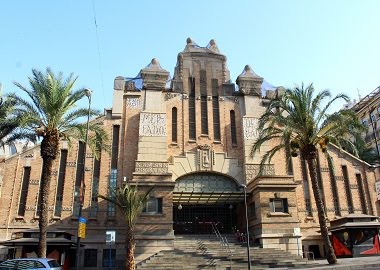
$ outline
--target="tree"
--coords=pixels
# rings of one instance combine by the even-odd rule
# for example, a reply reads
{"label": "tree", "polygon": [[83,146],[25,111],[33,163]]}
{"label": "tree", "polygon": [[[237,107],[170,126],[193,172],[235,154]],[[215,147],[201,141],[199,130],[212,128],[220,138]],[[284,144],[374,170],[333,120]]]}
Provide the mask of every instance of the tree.
{"label": "tree", "polygon": [[16,104],[16,100],[8,97],[0,97],[0,147],[3,147],[5,143],[6,145],[7,140],[6,139],[14,129],[18,126],[17,119],[13,117],[14,115],[14,109]]}
{"label": "tree", "polygon": [[126,184],[123,187],[115,188],[110,187],[108,196],[99,195],[99,197],[113,204],[123,213],[126,223],[126,255],[125,270],[135,270],[135,261],[134,257],[135,245],[134,230],[136,221],[144,208],[149,198],[149,194],[152,190],[152,188],[144,192],[140,192],[138,189],[138,186],[134,186]]}
{"label": "tree", "polygon": [[326,248],[326,256],[329,264],[334,264],[337,262],[335,254],[329,238],[325,211],[321,194],[317,179],[317,159],[318,151],[326,152],[327,145],[333,140],[338,142],[347,141],[349,129],[353,128],[349,113],[340,113],[328,114],[328,111],[337,99],[348,100],[348,97],[342,94],[335,97],[326,103],[322,103],[331,97],[330,91],[326,90],[316,94],[312,84],[306,87],[303,86],[292,89],[287,89],[282,96],[278,96],[270,102],[264,113],[260,118],[258,128],[259,132],[257,140],[253,143],[251,155],[254,155],[260,148],[265,143],[274,139],[279,142],[262,156],[261,165],[271,161],[272,157],[279,151],[289,147],[291,152],[291,156],[296,157],[299,153],[301,157],[307,162],[319,220],[321,234]]}
{"label": "tree", "polygon": [[[51,69],[47,68],[46,72],[42,72],[34,69],[32,71],[33,76],[28,78],[30,88],[25,87],[16,82],[14,84],[24,92],[32,101],[27,100],[20,96],[14,93],[9,95],[9,98],[17,100],[16,109],[16,116],[19,120],[20,125],[11,135],[7,140],[26,139],[37,141],[42,138],[40,146],[40,154],[43,160],[39,196],[40,200],[39,215],[39,230],[38,257],[46,257],[46,235],[48,223],[48,208],[50,185],[52,177],[52,171],[53,161],[58,157],[59,151],[59,143],[62,138],[70,141],[75,138],[83,141],[86,130],[86,125],[79,123],[79,120],[88,116],[99,116],[99,111],[76,107],[76,103],[84,97],[85,93],[84,89],[72,90],[77,78],[71,74],[65,79],[62,73],[55,75]],[[91,128],[96,135],[91,137],[94,140],[101,138],[106,140],[107,138],[103,129],[97,125],[91,125]],[[88,144],[92,147],[97,146],[96,142]]]}

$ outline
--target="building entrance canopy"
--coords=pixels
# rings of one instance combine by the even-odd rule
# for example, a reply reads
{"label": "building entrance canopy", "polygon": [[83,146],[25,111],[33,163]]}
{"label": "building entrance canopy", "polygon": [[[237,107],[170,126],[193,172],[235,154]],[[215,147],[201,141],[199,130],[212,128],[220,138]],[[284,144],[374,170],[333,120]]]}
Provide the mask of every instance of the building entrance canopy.
{"label": "building entrance canopy", "polygon": [[232,204],[239,203],[244,201],[244,192],[234,180],[225,176],[211,173],[200,173],[196,174],[187,175],[178,179],[175,186],[173,194],[173,204]]}

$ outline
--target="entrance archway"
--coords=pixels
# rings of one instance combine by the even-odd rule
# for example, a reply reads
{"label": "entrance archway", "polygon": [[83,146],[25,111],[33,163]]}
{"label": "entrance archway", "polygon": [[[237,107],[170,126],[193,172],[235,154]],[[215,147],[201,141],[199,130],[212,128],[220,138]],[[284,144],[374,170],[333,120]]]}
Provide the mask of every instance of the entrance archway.
{"label": "entrance archway", "polygon": [[175,234],[209,234],[213,233],[212,225],[215,225],[221,233],[232,233],[236,224],[236,205],[240,203],[244,200],[244,195],[237,182],[233,179],[224,175],[212,173],[197,173],[184,176],[177,179],[173,194],[173,214],[174,230]]}

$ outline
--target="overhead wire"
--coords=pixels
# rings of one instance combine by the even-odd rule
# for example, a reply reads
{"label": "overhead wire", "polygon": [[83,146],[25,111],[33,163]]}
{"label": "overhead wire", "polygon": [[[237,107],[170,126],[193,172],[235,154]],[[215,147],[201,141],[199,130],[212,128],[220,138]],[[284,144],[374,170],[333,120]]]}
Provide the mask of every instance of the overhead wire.
{"label": "overhead wire", "polygon": [[93,10],[94,20],[96,36],[97,46],[98,54],[98,58],[100,75],[102,91],[103,101],[103,108],[107,107],[106,106],[105,101],[106,101],[104,88],[103,77],[102,65],[100,49],[99,42],[98,28],[97,21],[96,9],[94,0],[92,0],[92,4]]}

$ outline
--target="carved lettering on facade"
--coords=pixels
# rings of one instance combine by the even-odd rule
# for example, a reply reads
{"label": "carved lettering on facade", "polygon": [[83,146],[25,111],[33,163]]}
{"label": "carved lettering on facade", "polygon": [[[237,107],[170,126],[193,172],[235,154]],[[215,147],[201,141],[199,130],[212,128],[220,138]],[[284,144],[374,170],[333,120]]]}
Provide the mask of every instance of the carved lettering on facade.
{"label": "carved lettering on facade", "polygon": [[167,136],[166,127],[166,114],[160,113],[141,113],[140,116],[140,122],[139,135],[142,136],[150,136],[165,137]]}
{"label": "carved lettering on facade", "polygon": [[168,163],[164,162],[145,162],[137,161],[136,163],[135,172],[139,173],[154,174],[163,174],[168,173]]}
{"label": "carved lettering on facade", "polygon": [[[250,181],[257,177],[260,171],[260,164],[247,164],[245,167],[247,181]],[[261,175],[275,175],[274,165],[272,164],[263,165]]]}
{"label": "carved lettering on facade", "polygon": [[243,122],[244,138],[245,140],[250,139],[251,139],[255,140],[258,136],[258,119],[256,118],[243,118]]}
{"label": "carved lettering on facade", "polygon": [[140,108],[142,107],[142,103],[140,99],[141,98],[131,97],[129,98],[127,98],[126,102],[126,106],[130,108]]}

